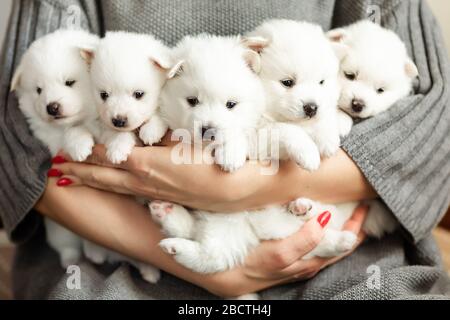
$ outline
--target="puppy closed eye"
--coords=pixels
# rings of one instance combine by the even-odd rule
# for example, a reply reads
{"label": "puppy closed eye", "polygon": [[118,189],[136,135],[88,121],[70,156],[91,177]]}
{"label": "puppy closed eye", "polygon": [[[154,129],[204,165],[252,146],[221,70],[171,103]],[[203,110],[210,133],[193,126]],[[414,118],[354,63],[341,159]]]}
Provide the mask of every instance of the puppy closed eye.
{"label": "puppy closed eye", "polygon": [[349,80],[352,81],[356,80],[357,76],[356,73],[352,72],[344,72],[345,77]]}
{"label": "puppy closed eye", "polygon": [[133,95],[136,100],[140,100],[145,94],[145,92],[143,91],[137,90],[139,91],[135,91],[133,94]]}
{"label": "puppy closed eye", "polygon": [[382,94],[387,90],[385,88],[381,87],[379,88],[377,88],[376,91],[378,94]]}
{"label": "puppy closed eye", "polygon": [[68,80],[65,82],[65,86],[70,87],[71,87],[77,82],[74,80]]}
{"label": "puppy closed eye", "polygon": [[37,86],[36,91],[39,96],[42,92],[42,89],[39,87],[38,88]]}
{"label": "puppy closed eye", "polygon": [[325,82],[325,80],[322,80],[318,83],[321,85],[323,85]]}

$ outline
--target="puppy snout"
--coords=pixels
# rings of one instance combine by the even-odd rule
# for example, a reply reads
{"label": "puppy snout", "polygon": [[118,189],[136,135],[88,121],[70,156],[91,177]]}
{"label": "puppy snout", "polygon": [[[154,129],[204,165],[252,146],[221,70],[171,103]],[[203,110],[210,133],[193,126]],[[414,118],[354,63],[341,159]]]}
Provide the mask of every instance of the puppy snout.
{"label": "puppy snout", "polygon": [[115,127],[120,128],[126,127],[128,123],[128,121],[127,117],[122,116],[118,116],[112,119],[112,123]]}
{"label": "puppy snout", "polygon": [[202,126],[201,130],[202,134],[202,138],[205,140],[214,140],[216,132],[216,130],[214,127],[208,126]]}
{"label": "puppy snout", "polygon": [[305,104],[304,104],[303,108],[306,115],[307,116],[310,118],[314,117],[316,115],[318,108],[318,106],[314,103],[307,103]]}
{"label": "puppy snout", "polygon": [[364,109],[365,105],[364,101],[360,99],[353,99],[351,103],[351,107],[354,112],[359,113]]}
{"label": "puppy snout", "polygon": [[46,106],[47,112],[49,115],[55,117],[60,115],[62,109],[60,104],[56,102],[51,102]]}

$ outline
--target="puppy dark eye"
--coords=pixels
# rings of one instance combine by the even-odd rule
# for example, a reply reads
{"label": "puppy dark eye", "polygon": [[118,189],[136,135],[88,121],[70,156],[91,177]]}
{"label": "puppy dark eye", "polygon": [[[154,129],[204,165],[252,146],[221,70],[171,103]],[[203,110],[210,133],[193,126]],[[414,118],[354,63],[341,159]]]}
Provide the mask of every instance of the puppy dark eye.
{"label": "puppy dark eye", "polygon": [[133,95],[136,100],[140,100],[144,95],[145,93],[142,91],[135,91],[133,94]]}
{"label": "puppy dark eye", "polygon": [[325,82],[325,80],[322,80],[318,83],[321,85],[323,85]]}
{"label": "puppy dark eye", "polygon": [[381,94],[385,92],[385,89],[383,88],[379,88],[375,91],[379,94]]}
{"label": "puppy dark eye", "polygon": [[283,86],[287,88],[290,88],[294,86],[295,85],[295,81],[292,79],[284,79],[280,81]]}
{"label": "puppy dark eye", "polygon": [[356,74],[352,72],[344,72],[345,77],[349,80],[352,81],[356,80]]}
{"label": "puppy dark eye", "polygon": [[74,80],[68,80],[65,82],[65,86],[70,87],[71,87],[77,82]]}
{"label": "puppy dark eye", "polygon": [[38,88],[37,86],[36,91],[39,96],[42,92],[42,89],[39,87]]}
{"label": "puppy dark eye", "polygon": [[228,109],[233,109],[238,103],[235,101],[229,100],[231,101],[227,101],[226,106]]}
{"label": "puppy dark eye", "polygon": [[198,105],[199,103],[199,101],[197,97],[189,97],[187,98],[186,99],[187,103],[192,107],[194,107]]}
{"label": "puppy dark eye", "polygon": [[103,91],[101,91],[100,94],[101,99],[104,101],[105,101],[109,98],[109,94],[107,92]]}

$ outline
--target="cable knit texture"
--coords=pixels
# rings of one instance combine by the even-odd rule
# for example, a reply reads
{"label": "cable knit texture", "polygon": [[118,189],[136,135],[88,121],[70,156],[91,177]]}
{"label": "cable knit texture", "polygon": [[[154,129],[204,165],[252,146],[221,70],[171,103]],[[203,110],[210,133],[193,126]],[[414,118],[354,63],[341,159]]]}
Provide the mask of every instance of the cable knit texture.
{"label": "cable knit texture", "polygon": [[[63,271],[58,269],[55,253],[45,245],[39,217],[31,210],[45,188],[45,173],[49,166],[49,153],[30,133],[13,94],[9,93],[9,85],[13,71],[23,53],[33,40],[58,28],[65,27],[74,22],[74,11],[81,14],[77,18],[82,27],[98,34],[111,30],[123,30],[152,33],[172,46],[185,35],[205,32],[225,35],[247,32],[268,18],[284,18],[318,23],[326,30],[379,14],[382,25],[395,31],[404,40],[411,55],[419,68],[420,78],[415,85],[414,93],[383,114],[355,125],[348,139],[344,141],[343,146],[403,226],[402,231],[378,241],[368,241],[349,257],[321,272],[312,280],[266,290],[262,293],[264,298],[344,299],[443,298],[450,292],[448,278],[441,268],[438,252],[429,234],[450,203],[450,67],[438,26],[424,1],[376,0],[353,1],[349,0],[276,0],[152,0],[148,1],[92,0],[16,0],[14,5],[1,62],[0,112],[0,217],[13,240],[24,242],[18,249],[15,271],[15,292],[17,297],[88,298],[212,298],[206,292],[166,274],[158,286],[151,286],[138,279],[137,273],[126,264],[99,270],[87,262],[82,263],[82,290],[67,290]],[[380,267],[380,289],[369,287],[371,264]],[[41,286],[34,285],[37,278]]]}

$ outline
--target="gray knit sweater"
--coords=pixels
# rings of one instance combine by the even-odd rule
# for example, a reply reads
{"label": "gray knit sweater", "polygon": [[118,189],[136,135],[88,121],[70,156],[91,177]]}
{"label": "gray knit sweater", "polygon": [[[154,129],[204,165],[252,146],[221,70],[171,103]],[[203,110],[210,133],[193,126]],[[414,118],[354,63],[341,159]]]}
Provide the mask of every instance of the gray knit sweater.
{"label": "gray knit sweater", "polygon": [[[91,0],[16,0],[14,5],[1,62],[0,97],[0,216],[12,239],[22,243],[17,252],[15,274],[15,292],[18,297],[129,298],[210,298],[206,292],[168,275],[156,286],[150,286],[138,280],[125,264],[107,270],[95,268],[87,262],[82,263],[83,274],[87,275],[82,291],[72,292],[65,287],[63,270],[58,269],[55,255],[45,244],[40,227],[40,217],[31,210],[45,188],[45,173],[49,166],[49,155],[45,148],[31,135],[17,105],[14,95],[9,93],[9,84],[13,70],[28,45],[37,37],[74,22],[74,13],[81,12],[81,26],[101,35],[107,30],[124,30],[153,33],[172,45],[185,35],[207,32],[225,35],[248,31],[267,18],[284,18],[316,22],[326,30],[354,22],[374,12],[381,15],[381,24],[399,33],[419,69],[420,78],[415,87],[415,93],[381,115],[364,121],[355,126],[343,146],[403,226],[403,232],[389,236],[379,241],[369,241],[349,257],[323,271],[313,279],[306,282],[266,290],[262,295],[268,298],[400,298],[428,294],[424,297],[439,297],[450,292],[448,279],[440,267],[439,255],[429,234],[450,203],[450,67],[437,24],[424,1],[376,0],[355,1],[311,0],[155,0],[149,1]],[[369,265],[379,266],[382,272],[381,282],[382,290],[369,289],[366,283]],[[38,279],[42,282],[40,286],[27,285],[28,279]]]}

